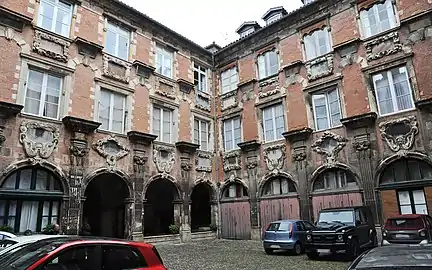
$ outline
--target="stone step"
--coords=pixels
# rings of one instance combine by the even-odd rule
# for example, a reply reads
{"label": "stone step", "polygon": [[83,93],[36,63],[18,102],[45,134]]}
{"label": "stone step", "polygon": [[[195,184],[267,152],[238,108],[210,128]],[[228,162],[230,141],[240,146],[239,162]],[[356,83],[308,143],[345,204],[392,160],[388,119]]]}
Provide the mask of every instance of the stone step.
{"label": "stone step", "polygon": [[191,234],[191,240],[194,241],[211,240],[213,240],[217,238],[217,236],[216,232],[211,231],[207,231],[205,232],[195,232]]}
{"label": "stone step", "polygon": [[172,235],[167,235],[149,236],[143,237],[142,240],[143,241],[150,244],[173,244],[177,244],[181,243],[180,235],[179,234],[176,234]]}

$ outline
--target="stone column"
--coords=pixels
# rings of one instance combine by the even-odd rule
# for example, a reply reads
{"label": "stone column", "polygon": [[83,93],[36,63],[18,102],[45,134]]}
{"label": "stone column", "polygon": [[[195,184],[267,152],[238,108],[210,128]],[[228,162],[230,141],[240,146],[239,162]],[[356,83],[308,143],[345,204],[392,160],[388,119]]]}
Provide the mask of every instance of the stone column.
{"label": "stone column", "polygon": [[87,138],[87,134],[94,132],[100,125],[100,123],[95,122],[70,116],[66,116],[62,120],[66,128],[71,134],[71,138],[69,147],[70,155],[70,162],[71,166],[69,172],[69,184],[70,188],[69,192],[70,196],[67,219],[67,223],[64,229],[67,234],[78,234],[81,226],[82,206],[82,197],[84,196],[85,190],[83,190],[83,179],[88,163],[88,152],[89,150]]}
{"label": "stone column", "polygon": [[124,238],[127,239],[132,240],[133,238],[133,234],[135,227],[134,220],[135,222],[134,215],[135,217],[134,208],[135,199],[133,198],[126,198],[125,201],[125,221],[124,226],[125,224],[124,231]]}
{"label": "stone column", "polygon": [[238,144],[242,151],[244,155],[246,166],[246,172],[245,179],[248,179],[249,187],[249,193],[251,213],[251,227],[252,225],[251,238],[253,240],[260,240],[261,238],[260,217],[259,213],[258,188],[258,167],[260,154],[259,152],[261,144],[255,140],[244,142]]}
{"label": "stone column", "polygon": [[298,191],[300,203],[300,215],[301,219],[308,220],[312,220],[311,209],[312,208],[311,203],[309,196],[309,192],[310,188],[308,167],[307,156],[307,141],[312,132],[311,128],[302,128],[304,129],[295,130],[287,132],[283,134],[285,138],[289,141],[291,145],[291,149],[292,161],[296,171],[298,179]]}

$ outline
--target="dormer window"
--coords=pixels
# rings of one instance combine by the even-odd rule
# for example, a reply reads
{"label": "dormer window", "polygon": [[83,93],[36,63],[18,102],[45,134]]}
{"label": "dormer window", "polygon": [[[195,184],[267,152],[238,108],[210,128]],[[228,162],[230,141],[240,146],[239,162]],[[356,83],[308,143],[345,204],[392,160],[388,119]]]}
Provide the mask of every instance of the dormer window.
{"label": "dormer window", "polygon": [[236,33],[240,35],[240,38],[246,37],[256,31],[256,30],[261,28],[261,26],[255,21],[246,21],[248,22],[244,22],[236,31]]}
{"label": "dormer window", "polygon": [[254,32],[254,30],[251,26],[251,28],[249,28],[240,33],[240,37],[242,38],[245,37]]}
{"label": "dormer window", "polygon": [[273,23],[281,18],[282,18],[282,14],[280,12],[279,14],[275,14],[270,17],[269,18],[266,22],[266,25],[268,25],[272,23]]}
{"label": "dormer window", "polygon": [[269,25],[279,20],[285,15],[287,14],[287,11],[281,6],[277,7],[271,8],[263,15],[262,19],[266,22],[266,25]]}

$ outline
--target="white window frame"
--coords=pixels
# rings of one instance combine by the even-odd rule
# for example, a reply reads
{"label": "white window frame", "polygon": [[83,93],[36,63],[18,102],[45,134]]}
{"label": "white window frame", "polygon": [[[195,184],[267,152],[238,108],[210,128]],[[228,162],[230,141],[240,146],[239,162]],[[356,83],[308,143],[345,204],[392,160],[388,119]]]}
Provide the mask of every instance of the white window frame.
{"label": "white window frame", "polygon": [[[232,91],[237,89],[238,81],[238,76],[237,67],[233,67],[231,68],[226,70],[222,72],[221,73],[221,93],[224,94]],[[228,78],[229,82],[227,85],[224,85],[224,80]]]}
{"label": "white window frame", "polygon": [[[259,79],[263,79],[270,76],[277,74],[279,70],[279,60],[278,53],[274,50],[270,51],[268,51],[258,56],[257,62],[258,68],[258,73]],[[276,70],[272,71],[272,66],[270,66],[271,60],[270,62],[271,57],[275,57],[276,59]]]}
{"label": "white window frame", "polygon": [[[164,47],[157,45],[156,48],[155,60],[156,64],[156,72],[164,76],[172,79],[173,77],[174,56],[174,52],[164,48]],[[165,57],[170,59],[170,65],[169,70],[170,70],[169,74],[165,74],[164,71],[166,67],[164,65],[165,61]],[[159,71],[160,68],[160,73]]]}
{"label": "white window frame", "polygon": [[[131,32],[127,29],[113,22],[107,21],[107,32],[110,31],[109,28],[110,25],[113,28],[115,28],[115,32],[112,32],[115,34],[116,38],[116,42],[114,50],[115,50],[114,56],[124,60],[127,61],[128,61],[130,52],[130,46]],[[120,36],[122,36],[125,38],[127,38],[127,47],[126,58],[123,58],[119,56],[119,44]],[[121,31],[122,32],[124,32],[128,33],[126,36],[122,35]],[[107,45],[107,40],[105,40],[105,48]]]}
{"label": "white window frame", "polygon": [[[262,111],[262,125],[264,142],[268,142],[275,141],[279,140],[283,138],[282,134],[277,135],[276,118],[276,108],[281,105],[283,114],[282,115],[284,123],[284,129],[286,129],[286,125],[285,120],[286,116],[285,115],[285,111],[283,103],[277,103],[263,108]],[[272,118],[271,116],[273,128],[273,133],[274,139],[269,141],[266,135],[265,118],[264,119],[265,115],[264,111],[267,110],[271,110]]]}
{"label": "white window frame", "polygon": [[[30,71],[34,71],[39,72],[43,74],[43,79],[41,88],[41,96],[38,114],[35,114],[38,116],[51,119],[59,119],[61,102],[62,102],[63,89],[64,81],[65,77],[56,76],[45,71],[29,68],[27,73],[27,77],[25,90],[24,97],[24,106],[26,102],[27,98],[27,93],[29,85],[29,79]],[[48,76],[52,76],[60,78],[59,100],[58,104],[57,117],[53,118],[48,116],[44,116],[43,113],[45,106],[46,97],[47,89]],[[26,112],[24,107],[24,113],[27,114],[32,115],[36,115],[33,113]]]}
{"label": "white window frame", "polygon": [[[331,52],[332,48],[330,33],[328,27],[323,28],[325,29],[316,30],[309,34],[304,36],[303,39],[305,56],[307,61],[311,60],[312,59],[317,58]],[[327,50],[323,53],[320,52],[319,39],[319,33],[321,33],[324,32],[325,34]],[[313,48],[314,52],[314,55],[308,55],[308,51],[307,49],[309,40],[312,40],[312,44],[310,44],[311,48]]]}
{"label": "white window frame", "polygon": [[240,33],[240,37],[242,38],[247,36],[251,34],[255,31],[253,27],[250,27],[244,30],[244,31]]}
{"label": "white window frame", "polygon": [[[174,110],[172,109],[160,106],[153,106],[152,119],[152,132],[155,133],[154,130],[154,113],[156,109],[160,110],[161,114],[160,115],[160,127],[159,134],[153,134],[158,136],[155,141],[158,141],[168,143],[172,143],[173,141],[173,130],[174,132],[173,124],[173,120]],[[169,141],[164,141],[163,138],[164,131],[163,127],[164,117],[164,111],[169,111],[170,113],[170,118],[169,131],[170,137]]]}
{"label": "white window frame", "polygon": [[[242,125],[240,116],[236,116],[228,119],[223,120],[222,125],[223,123],[223,136],[224,150],[226,151],[230,151],[238,149],[240,147],[234,142],[236,141],[235,134],[235,121],[238,120],[240,124],[240,143],[242,139]],[[225,135],[227,132],[226,124],[229,122],[231,122],[232,129],[229,132],[231,133],[232,137],[233,148],[228,149],[226,141],[226,137]]]}
{"label": "white window frame", "polygon": [[[194,142],[199,144],[200,145],[199,149],[205,151],[209,151],[210,148],[209,144],[210,140],[210,121],[204,120],[200,118],[196,117],[194,117],[194,128],[193,126],[194,132],[193,131],[194,137]],[[207,138],[202,138],[203,124],[204,123],[205,123],[207,127],[207,131],[206,129],[207,134]],[[202,142],[205,141],[207,146],[206,148],[203,148]],[[195,137],[195,130],[198,130],[198,138]],[[196,122],[198,122],[198,129],[196,129],[196,125],[195,127]]]}
{"label": "white window frame", "polygon": [[[196,63],[194,63],[194,78],[196,72],[198,75],[198,81],[197,90],[203,92],[207,93],[208,91],[208,83],[207,68],[204,67]],[[201,76],[204,76],[203,82],[201,82]],[[195,84],[195,81],[194,82]]]}
{"label": "white window frame", "polygon": [[[399,210],[401,214],[425,214],[428,215],[428,208],[426,195],[424,189],[421,188],[419,189],[398,190],[397,192],[398,200],[397,198],[398,206]],[[400,199],[400,195],[403,193],[408,193],[409,200],[409,204],[402,204]],[[415,192],[421,192],[423,196],[423,202],[420,202],[416,201],[416,199],[414,195]],[[416,205],[417,206],[421,206],[419,205],[425,206],[426,213],[417,213]],[[401,211],[403,206],[409,206],[411,207],[411,211],[409,213]],[[416,213],[412,212],[413,208],[414,208],[415,212]]]}
{"label": "white window frame", "polygon": [[[366,10],[362,10],[360,13],[360,18],[362,34],[364,38],[366,38],[374,36],[391,29],[397,26],[398,22],[397,20],[397,16],[394,4],[393,5],[393,0],[387,0],[383,3],[377,3],[373,5],[373,6]],[[389,22],[389,26],[390,25],[388,29],[382,29],[381,21],[379,16],[378,5],[385,5]],[[372,34],[369,26],[369,32],[365,26],[365,24],[370,26],[369,19],[369,13],[370,9],[373,13],[374,18],[377,23],[376,28],[379,28],[376,34]]]}
{"label": "white window frame", "polygon": [[282,18],[282,14],[281,13],[278,13],[274,14],[267,19],[266,24],[267,25],[271,24],[278,20]]}
{"label": "white window frame", "polygon": [[[40,0],[40,6],[44,5],[42,4],[52,5],[54,6],[54,10],[53,15],[51,29],[45,29],[57,34],[58,34],[62,36],[69,37],[70,36],[70,32],[72,21],[72,15],[74,7],[73,4],[66,1],[54,0]],[[67,35],[63,35],[62,33],[58,33],[55,31],[57,22],[58,9],[69,12],[69,25]],[[38,27],[44,28],[42,26],[43,17],[42,10],[42,9],[43,8],[39,7],[38,15],[38,19],[37,23]],[[59,2],[70,5],[70,10],[66,10],[62,8],[59,6]]]}
{"label": "white window frame", "polygon": [[340,120],[342,117],[341,102],[340,97],[339,90],[338,88],[334,88],[323,92],[316,93],[312,95],[312,102],[314,119],[315,129],[317,131],[322,130],[326,130],[324,129],[318,129],[318,118],[316,110],[316,99],[323,96],[325,97],[326,109],[327,115],[326,115],[328,126],[329,127],[325,129],[329,129],[334,128],[342,125],[341,123],[337,124],[333,123],[332,114],[331,116],[329,98],[329,92],[336,91],[339,108]]}
{"label": "white window frame", "polygon": [[[124,133],[126,129],[127,115],[126,116],[127,109],[126,104],[127,106],[127,96],[122,94],[105,88],[101,88],[100,91],[103,92],[108,92],[110,95],[110,102],[109,106],[110,106],[109,116],[108,123],[108,127],[107,131],[114,132],[116,132],[122,134]],[[122,126],[122,130],[121,132],[115,131],[112,130],[114,109],[114,98],[120,96],[122,96],[123,100],[123,107]],[[99,122],[100,114],[100,102],[99,100],[98,107],[98,120]],[[101,128],[99,129],[103,130],[105,129]]]}
{"label": "white window frame", "polygon": [[[391,72],[394,68],[389,69],[384,71],[373,74],[372,77],[377,108],[380,116],[390,115],[399,113],[412,110],[414,107],[415,109],[413,93],[411,84],[406,66],[401,66],[403,67],[397,67],[395,68],[402,69],[403,69],[406,76],[406,79],[410,96],[412,107],[407,109],[401,110],[400,111],[397,104],[396,91],[394,85],[394,81]],[[388,84],[390,89],[393,106],[394,111],[390,113],[384,114],[381,113],[380,102],[379,103],[376,81],[376,77],[382,74],[387,72]]]}

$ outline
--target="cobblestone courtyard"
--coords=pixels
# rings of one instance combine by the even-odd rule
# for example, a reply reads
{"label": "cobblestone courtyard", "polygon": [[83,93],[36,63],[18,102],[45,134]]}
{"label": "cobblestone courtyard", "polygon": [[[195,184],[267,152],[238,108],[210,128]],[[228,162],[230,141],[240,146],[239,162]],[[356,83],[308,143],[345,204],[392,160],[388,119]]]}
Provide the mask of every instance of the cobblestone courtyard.
{"label": "cobblestone courtyard", "polygon": [[157,245],[165,264],[169,270],[229,270],[280,270],[284,269],[311,270],[345,270],[349,263],[328,258],[318,261],[309,261],[305,255],[299,256],[295,256],[285,253],[273,255],[266,255],[259,241],[243,241],[215,240],[213,241],[205,241],[174,245]]}

